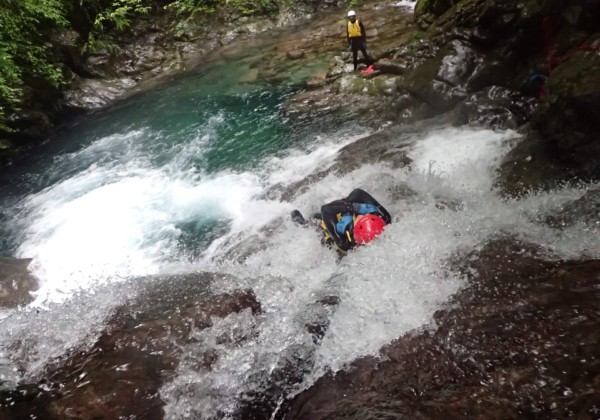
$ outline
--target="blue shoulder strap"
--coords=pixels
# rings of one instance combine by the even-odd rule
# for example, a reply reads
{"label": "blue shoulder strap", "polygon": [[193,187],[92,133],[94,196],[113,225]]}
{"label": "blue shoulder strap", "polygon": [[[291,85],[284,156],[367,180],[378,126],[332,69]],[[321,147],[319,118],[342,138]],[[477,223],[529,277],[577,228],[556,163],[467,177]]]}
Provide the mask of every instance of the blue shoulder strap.
{"label": "blue shoulder strap", "polygon": [[345,232],[350,224],[353,223],[353,219],[352,215],[343,215],[340,220],[336,223],[336,230],[338,234],[343,235],[345,234]]}
{"label": "blue shoulder strap", "polygon": [[372,204],[363,203],[359,203],[354,206],[355,207],[355,211],[356,213],[361,215],[373,213],[377,213],[379,214],[380,212],[376,206]]}

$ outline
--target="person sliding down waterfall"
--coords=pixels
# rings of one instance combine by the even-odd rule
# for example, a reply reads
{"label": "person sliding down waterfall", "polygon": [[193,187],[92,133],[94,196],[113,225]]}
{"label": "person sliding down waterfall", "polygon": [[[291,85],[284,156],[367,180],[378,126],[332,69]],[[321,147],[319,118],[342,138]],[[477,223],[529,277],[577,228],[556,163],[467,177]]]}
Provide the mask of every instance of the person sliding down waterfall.
{"label": "person sliding down waterfall", "polygon": [[366,51],[366,34],[364,24],[356,18],[356,13],[352,10],[348,12],[348,17],[349,21],[347,25],[347,40],[353,55],[353,61],[354,71],[357,71],[358,61],[358,51],[360,50],[368,65],[373,64],[373,61]]}
{"label": "person sliding down waterfall", "polygon": [[[316,219],[320,219],[320,227],[324,235],[321,242],[330,247],[335,246],[340,253],[344,254],[350,249],[368,243],[378,236],[392,220],[388,211],[374,198],[362,189],[354,189],[346,198],[333,201],[321,207],[321,212],[312,216]],[[291,215],[293,221],[302,225],[308,224],[299,210],[294,210]]]}

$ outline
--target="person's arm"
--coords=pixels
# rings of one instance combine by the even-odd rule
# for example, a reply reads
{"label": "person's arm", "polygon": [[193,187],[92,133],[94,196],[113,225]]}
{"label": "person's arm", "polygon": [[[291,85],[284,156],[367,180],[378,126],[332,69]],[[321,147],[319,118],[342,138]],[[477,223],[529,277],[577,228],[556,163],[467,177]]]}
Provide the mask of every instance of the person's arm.
{"label": "person's arm", "polygon": [[348,24],[346,24],[346,30],[347,40],[347,44],[350,45],[350,38],[349,33]]}
{"label": "person's arm", "polygon": [[359,25],[361,30],[361,37],[364,44],[366,47],[366,33],[364,25],[362,21],[359,21]]}

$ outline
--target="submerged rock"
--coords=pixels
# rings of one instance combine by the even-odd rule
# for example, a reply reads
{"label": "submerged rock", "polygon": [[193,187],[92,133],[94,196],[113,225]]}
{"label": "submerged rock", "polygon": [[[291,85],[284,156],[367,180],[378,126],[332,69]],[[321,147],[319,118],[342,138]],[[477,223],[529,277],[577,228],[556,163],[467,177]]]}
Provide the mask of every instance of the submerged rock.
{"label": "submerged rock", "polygon": [[366,357],[353,362],[346,371],[326,374],[312,386],[284,404],[277,417],[281,419],[368,418],[405,418],[421,419],[442,418],[558,418],[563,417],[594,418],[600,399],[597,380],[600,376],[600,322],[594,314],[600,309],[600,260],[553,262],[546,260],[541,249],[512,239],[498,239],[488,243],[479,251],[462,258],[457,268],[468,276],[469,286],[457,293],[446,308],[435,313],[436,328],[426,331],[413,331],[381,349],[379,357]]}
{"label": "submerged rock", "polygon": [[519,127],[529,120],[538,108],[539,103],[536,99],[524,97],[517,92],[497,86],[491,86],[471,96],[457,106],[454,110],[454,124],[459,125],[468,124],[485,127],[502,129],[507,128],[515,129]]}
{"label": "submerged rock", "polygon": [[366,164],[377,163],[387,164],[394,168],[401,168],[410,164],[411,160],[407,154],[406,149],[415,140],[412,136],[421,124],[416,124],[382,130],[358,140],[342,148],[331,166],[325,170],[309,175],[304,179],[289,186],[281,192],[281,200],[290,201],[296,196],[305,192],[311,183],[318,181],[331,173],[346,174]]}
{"label": "submerged rock", "polygon": [[327,294],[311,304],[306,306],[305,310],[298,315],[298,322],[303,324],[307,331],[311,336],[314,346],[306,344],[293,344],[280,354],[277,362],[267,374],[257,373],[250,380],[255,383],[252,391],[245,393],[241,396],[236,418],[245,419],[270,419],[282,400],[287,397],[312,369],[315,361],[315,351],[329,327],[330,318],[335,312],[341,300],[338,296]]}
{"label": "submerged rock", "polygon": [[550,215],[545,218],[545,222],[549,225],[556,228],[563,228],[578,223],[586,223],[591,229],[600,230],[600,189],[595,189],[586,192],[581,198],[573,202],[566,204],[560,211],[555,214]]}
{"label": "submerged rock", "polygon": [[33,297],[30,292],[37,290],[39,286],[37,281],[30,273],[27,268],[32,259],[22,259],[6,258],[0,257],[0,308],[9,308],[27,304],[33,301]]}
{"label": "submerged rock", "polygon": [[[212,296],[209,289],[210,282],[217,279],[213,274],[192,274],[151,280],[146,290],[129,304],[119,308],[108,322],[108,326],[90,349],[70,352],[54,362],[47,370],[43,380],[37,385],[21,385],[16,391],[0,394],[0,414],[4,419],[36,416],[47,419],[82,418],[142,418],[157,419],[163,417],[162,407],[163,403],[158,392],[161,386],[172,378],[178,365],[184,344],[194,341],[194,331],[212,327],[212,317],[221,317],[247,310],[254,314],[260,312],[260,304],[251,290],[245,290]],[[217,356],[208,349],[198,364],[197,369],[209,369]]]}

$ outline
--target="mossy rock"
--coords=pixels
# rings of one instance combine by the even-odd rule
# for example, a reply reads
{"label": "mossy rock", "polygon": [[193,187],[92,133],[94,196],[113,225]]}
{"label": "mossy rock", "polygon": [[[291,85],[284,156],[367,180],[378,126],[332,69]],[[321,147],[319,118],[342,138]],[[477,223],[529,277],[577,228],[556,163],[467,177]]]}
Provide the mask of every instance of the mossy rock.
{"label": "mossy rock", "polygon": [[597,53],[585,51],[581,51],[576,53],[567,61],[554,69],[548,81],[548,93],[554,97],[559,96],[579,96],[586,95],[600,91],[600,58]]}
{"label": "mossy rock", "polygon": [[366,80],[356,75],[345,75],[340,78],[334,82],[332,86],[332,90],[336,93],[347,94],[357,94],[361,93],[365,90]]}
{"label": "mossy rock", "polygon": [[7,140],[3,139],[0,139],[0,152],[5,152],[9,151],[13,149],[13,147],[12,143]]}
{"label": "mossy rock", "polygon": [[386,77],[377,77],[367,82],[366,85],[366,93],[371,96],[391,96],[397,93],[397,79],[399,78],[393,77],[394,78]]}

